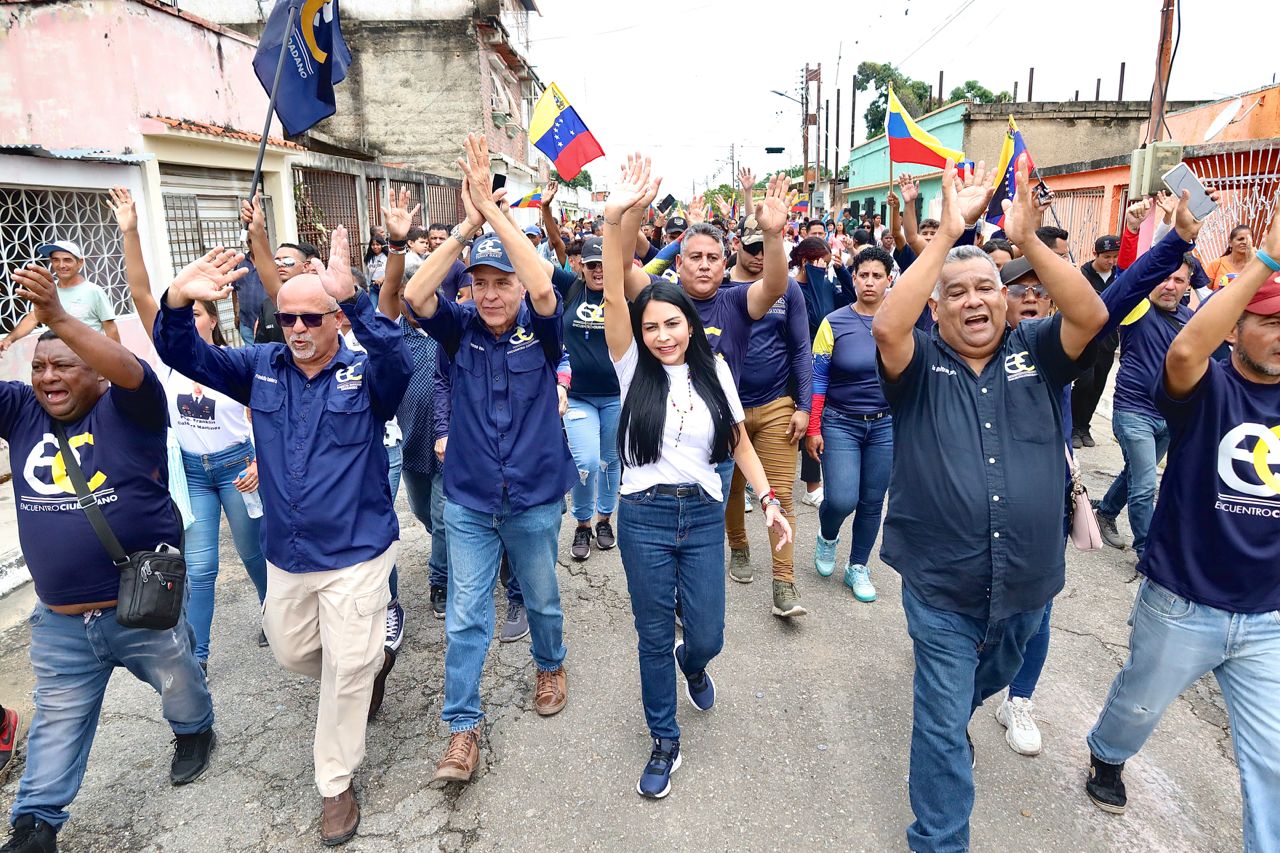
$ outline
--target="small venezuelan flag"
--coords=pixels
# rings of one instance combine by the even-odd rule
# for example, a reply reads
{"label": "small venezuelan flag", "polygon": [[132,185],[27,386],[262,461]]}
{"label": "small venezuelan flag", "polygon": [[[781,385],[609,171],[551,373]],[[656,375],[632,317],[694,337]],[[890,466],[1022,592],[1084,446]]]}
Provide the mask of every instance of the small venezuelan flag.
{"label": "small venezuelan flag", "polygon": [[802,195],[793,205],[790,212],[797,213],[808,213],[810,204],[809,203],[809,199],[807,195]]}
{"label": "small venezuelan flag", "polygon": [[1004,213],[1002,202],[1007,199],[1012,200],[1015,193],[1015,175],[1018,158],[1025,153],[1029,172],[1035,168],[1022,135],[1012,115],[1010,115],[1008,128],[995,173],[996,177],[995,192],[984,218],[988,222],[1002,228],[1004,224]]}
{"label": "small venezuelan flag", "polygon": [[535,190],[517,200],[512,206],[514,208],[541,208],[542,204],[542,192],[539,190]]}
{"label": "small venezuelan flag", "polygon": [[920,127],[906,112],[890,86],[888,93],[888,114],[886,122],[886,132],[891,162],[915,164],[943,168],[948,159],[958,162],[964,159],[963,152],[945,146],[935,137]]}
{"label": "small venezuelan flag", "polygon": [[541,95],[535,107],[528,134],[534,145],[553,162],[560,177],[570,181],[577,176],[585,164],[604,155],[602,148],[557,85],[552,82]]}

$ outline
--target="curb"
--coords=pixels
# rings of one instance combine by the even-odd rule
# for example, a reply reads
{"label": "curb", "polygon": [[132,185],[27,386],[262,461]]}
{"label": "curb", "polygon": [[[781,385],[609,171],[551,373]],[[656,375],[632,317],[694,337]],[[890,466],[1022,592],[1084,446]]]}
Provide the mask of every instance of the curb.
{"label": "curb", "polygon": [[27,568],[25,559],[20,549],[13,549],[0,556],[0,598],[4,597],[16,589],[29,582],[31,578]]}

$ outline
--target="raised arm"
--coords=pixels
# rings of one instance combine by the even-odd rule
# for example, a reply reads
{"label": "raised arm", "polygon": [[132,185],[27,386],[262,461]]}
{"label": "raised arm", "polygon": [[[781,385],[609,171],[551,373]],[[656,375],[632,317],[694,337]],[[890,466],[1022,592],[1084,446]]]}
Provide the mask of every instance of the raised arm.
{"label": "raised arm", "polygon": [[401,188],[397,198],[394,194],[389,200],[389,206],[382,208],[383,218],[387,228],[388,246],[388,255],[382,288],[379,293],[378,311],[392,320],[398,319],[401,313],[407,235],[414,218],[421,210],[420,203],[409,209],[410,194],[407,188]]}
{"label": "raised arm", "polygon": [[739,168],[738,177],[739,188],[742,196],[742,205],[740,209],[745,218],[747,212],[753,210],[753,191],[756,181],[754,174],[749,168],[744,166]]}
{"label": "raised arm", "polygon": [[146,269],[137,227],[136,205],[128,189],[116,186],[109,191],[110,201],[122,238],[124,249],[126,277],[132,299],[143,325],[149,336],[154,332],[155,320],[159,310],[159,306],[150,289],[149,275]]}
{"label": "raised arm", "polygon": [[1035,230],[1041,223],[1042,211],[1036,202],[1036,195],[1029,182],[1029,169],[1026,155],[1022,155],[1016,166],[1016,190],[1014,199],[1002,202],[1005,213],[1005,230],[1011,242],[1020,247],[1024,256],[1028,260],[1062,316],[1061,343],[1064,352],[1072,359],[1078,358],[1107,322],[1107,308],[1080,271],[1073,263],[1055,254],[1051,248],[1036,236]]}
{"label": "raised arm", "polygon": [[33,311],[28,311],[20,320],[6,337],[0,341],[0,355],[5,352],[15,343],[32,332],[39,324]]}
{"label": "raised arm", "polygon": [[755,206],[755,216],[764,238],[764,266],[762,278],[748,287],[748,311],[753,319],[760,320],[786,291],[788,282],[788,259],[782,236],[791,206],[794,202],[796,194],[790,190],[790,179],[784,174],[779,173],[770,179],[764,198],[761,203]]}
{"label": "raised arm", "polygon": [[98,372],[113,384],[129,390],[137,390],[146,376],[136,356],[120,344],[71,316],[62,305],[53,273],[47,268],[34,264],[29,264],[14,271],[13,278],[17,285],[16,294],[30,301],[36,322],[47,326],[90,367]]}
{"label": "raised arm", "polygon": [[438,307],[437,290],[471,238],[479,232],[485,221],[484,217],[475,207],[469,194],[468,180],[464,177],[461,198],[466,214],[464,221],[453,228],[445,242],[428,256],[404,287],[403,299],[421,318],[432,318]]}
{"label": "raised arm", "polygon": [[563,239],[561,235],[559,225],[556,221],[551,206],[558,189],[559,183],[553,180],[546,185],[542,193],[541,216],[543,227],[547,234],[547,239],[560,265],[565,265],[567,258],[567,250]]}
{"label": "raised arm", "polygon": [[888,227],[894,240],[895,250],[901,250],[906,244],[906,239],[902,227],[902,218],[900,212],[900,202],[897,195],[890,188],[887,197],[887,202],[890,214]]}
{"label": "raised arm", "polygon": [[919,187],[915,180],[909,175],[904,173],[899,175],[897,180],[902,196],[904,238],[907,246],[911,248],[917,257],[921,256],[927,243],[919,233],[915,203],[919,196]]}
{"label": "raised arm", "polygon": [[662,179],[651,177],[651,160],[637,155],[629,155],[618,183],[611,192],[605,205],[603,234],[604,312],[605,334],[611,357],[616,362],[622,358],[634,341],[627,297],[634,278],[642,278],[647,286],[648,276],[631,263],[632,234],[639,229],[644,213],[657,194]]}
{"label": "raised arm", "polygon": [[[1205,301],[1175,338],[1166,355],[1163,380],[1166,392],[1174,399],[1184,399],[1192,393],[1207,371],[1209,359],[1233,330],[1259,289],[1273,275],[1270,269],[1256,254],[1229,286],[1221,289]],[[1276,217],[1263,241],[1262,250],[1273,258],[1280,257],[1280,217]],[[1190,197],[1184,190],[1184,200]]]}
{"label": "raised arm", "polygon": [[253,201],[241,200],[241,219],[245,224],[248,234],[250,258],[268,297],[274,302],[282,284],[276,269],[274,256],[269,242],[264,213],[261,203],[260,195],[255,194]]}

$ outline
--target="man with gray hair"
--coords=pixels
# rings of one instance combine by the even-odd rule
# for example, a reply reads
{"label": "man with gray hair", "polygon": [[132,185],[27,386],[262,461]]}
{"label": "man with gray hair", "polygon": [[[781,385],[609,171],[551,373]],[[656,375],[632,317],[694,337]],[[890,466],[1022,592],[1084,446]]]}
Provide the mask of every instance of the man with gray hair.
{"label": "man with gray hair", "polygon": [[[1066,478],[1061,391],[1092,358],[1091,341],[1107,320],[1107,309],[1079,271],[1034,236],[1040,219],[1023,160],[1018,165],[1016,199],[1005,203],[1008,238],[1020,245],[1061,312],[1051,318],[1007,327],[1004,289],[991,257],[975,246],[949,247],[984,213],[992,195],[983,164],[958,182],[954,165],[948,164],[941,179],[943,204],[938,233],[898,281],[873,321],[882,386],[893,413],[895,449],[881,557],[903,576],[902,599],[915,656],[914,699],[909,790],[915,821],[907,830],[908,847],[921,853],[969,848],[968,822],[974,798],[972,744],[966,730],[974,709],[1010,683],[1048,603],[1064,584],[1063,507],[1059,499]],[[914,327],[927,302],[938,325],[929,334]]]}

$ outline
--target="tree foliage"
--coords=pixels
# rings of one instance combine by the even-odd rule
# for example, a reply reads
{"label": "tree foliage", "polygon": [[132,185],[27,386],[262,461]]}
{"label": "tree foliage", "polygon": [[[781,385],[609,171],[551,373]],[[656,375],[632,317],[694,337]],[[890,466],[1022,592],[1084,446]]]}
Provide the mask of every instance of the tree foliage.
{"label": "tree foliage", "polygon": [[[858,66],[855,82],[856,91],[864,92],[870,89],[875,92],[864,114],[868,139],[884,133],[888,106],[887,95],[890,85],[906,110],[914,117],[927,111],[931,92],[929,83],[911,78],[888,63],[863,62]],[[1012,95],[1007,91],[993,92],[976,80],[968,80],[950,92],[948,102],[968,99],[978,103],[996,103],[1013,101]]]}
{"label": "tree foliage", "polygon": [[971,100],[976,103],[983,104],[1009,102],[1013,100],[1011,93],[1005,90],[995,93],[975,80],[968,80],[951,91],[948,97],[949,102],[964,100]]}
{"label": "tree foliage", "polygon": [[593,189],[592,177],[588,171],[584,169],[572,180],[566,180],[561,177],[555,169],[551,169],[551,179],[562,185],[572,188],[579,188],[589,190]]}

